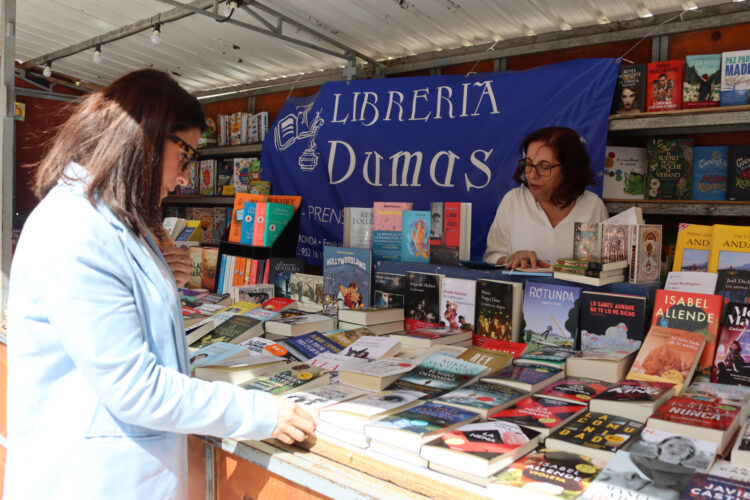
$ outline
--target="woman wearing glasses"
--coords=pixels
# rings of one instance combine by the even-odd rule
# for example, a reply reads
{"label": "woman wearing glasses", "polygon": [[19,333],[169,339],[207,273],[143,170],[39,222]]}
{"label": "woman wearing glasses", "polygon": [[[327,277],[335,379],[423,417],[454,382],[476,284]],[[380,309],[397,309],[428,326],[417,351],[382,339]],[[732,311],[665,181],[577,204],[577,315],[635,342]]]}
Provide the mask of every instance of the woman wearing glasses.
{"label": "woman wearing glasses", "polygon": [[204,118],[200,104],[165,73],[143,69],[124,76],[77,104],[67,122],[62,126],[36,173],[35,190],[41,201],[26,222],[15,253],[10,280],[8,338],[8,455],[5,479],[5,498],[187,498],[186,433],[255,439],[273,436],[289,444],[314,431],[312,417],[292,402],[225,383],[212,383],[189,377],[187,349],[174,278],[153,237],[162,234],[160,204],[168,192],[187,181],[185,170],[193,159]]}
{"label": "woman wearing glasses", "polygon": [[502,199],[487,237],[487,247],[484,257],[485,262],[505,264],[510,268],[549,267],[556,258],[572,256],[574,222],[597,222],[608,218],[606,207],[600,198],[585,188],[595,182],[588,154],[582,139],[574,130],[563,127],[547,127],[533,132],[524,139],[521,145],[521,151],[524,156],[519,162],[513,178],[520,186],[509,191]]}

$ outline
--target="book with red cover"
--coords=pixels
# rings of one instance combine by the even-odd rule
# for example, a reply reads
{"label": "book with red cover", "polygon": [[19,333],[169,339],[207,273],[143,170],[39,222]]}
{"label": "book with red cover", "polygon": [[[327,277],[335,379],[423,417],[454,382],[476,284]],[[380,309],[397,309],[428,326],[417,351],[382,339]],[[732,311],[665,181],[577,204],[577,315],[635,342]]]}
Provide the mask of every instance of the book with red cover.
{"label": "book with red cover", "polygon": [[609,385],[601,381],[587,378],[565,378],[547,386],[537,393],[538,395],[554,399],[586,403],[607,389]]}
{"label": "book with red cover", "polygon": [[738,406],[734,406],[721,400],[710,401],[686,396],[676,396],[671,398],[655,411],[653,417],[671,422],[724,431],[735,425],[741,410]]}
{"label": "book with red cover", "polygon": [[297,302],[293,299],[281,297],[274,297],[263,303],[260,306],[264,309],[274,311],[279,311],[292,306]]}
{"label": "book with red cover", "polygon": [[488,338],[484,336],[475,334],[472,341],[474,346],[489,349],[507,352],[513,355],[513,359],[517,358],[527,349],[527,344],[520,342],[514,342]]}
{"label": "book with red cover", "polygon": [[433,202],[431,205],[431,212],[432,224],[430,228],[430,263],[440,265],[447,265],[458,266],[461,229],[461,202]]}
{"label": "book with red cover", "polygon": [[716,352],[714,367],[711,377],[712,382],[750,386],[750,304],[735,302],[730,302],[725,307],[725,312]]}
{"label": "book with red cover", "polygon": [[669,328],[674,328],[699,333],[706,338],[706,344],[699,360],[699,370],[702,375],[709,377],[713,369],[717,338],[723,303],[721,295],[714,295],[658,289],[656,293],[651,324]]}
{"label": "book with red cover", "polygon": [[488,416],[487,418],[508,421],[523,426],[540,430],[545,436],[577,415],[586,410],[585,405],[537,396],[530,396],[521,400],[514,405]]}
{"label": "book with red cover", "polygon": [[668,61],[652,62],[647,64],[646,97],[646,111],[658,111],[675,110],[680,109],[682,104],[683,68],[683,60],[670,60]]}

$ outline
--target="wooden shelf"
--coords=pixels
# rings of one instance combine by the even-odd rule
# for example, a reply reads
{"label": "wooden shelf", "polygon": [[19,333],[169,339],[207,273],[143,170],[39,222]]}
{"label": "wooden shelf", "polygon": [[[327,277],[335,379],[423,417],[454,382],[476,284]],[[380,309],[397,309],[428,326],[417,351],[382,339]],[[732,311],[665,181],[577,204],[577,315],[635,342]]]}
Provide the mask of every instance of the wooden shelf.
{"label": "wooden shelf", "polygon": [[690,110],[682,110],[658,112],[638,113],[630,115],[610,115],[609,128],[610,135],[666,135],[750,131],[750,105],[742,106],[718,107]]}
{"label": "wooden shelf", "polygon": [[618,213],[632,207],[641,207],[644,214],[700,216],[739,216],[750,217],[750,201],[696,201],[688,200],[670,201],[648,200],[604,200],[610,214]]}
{"label": "wooden shelf", "polygon": [[222,157],[224,157],[247,154],[260,154],[262,147],[262,143],[254,143],[250,144],[231,146],[205,147],[198,150],[201,156]]}
{"label": "wooden shelf", "polygon": [[168,196],[164,199],[164,204],[175,205],[200,205],[223,206],[233,206],[235,197],[233,196],[212,196],[190,195],[174,195]]}

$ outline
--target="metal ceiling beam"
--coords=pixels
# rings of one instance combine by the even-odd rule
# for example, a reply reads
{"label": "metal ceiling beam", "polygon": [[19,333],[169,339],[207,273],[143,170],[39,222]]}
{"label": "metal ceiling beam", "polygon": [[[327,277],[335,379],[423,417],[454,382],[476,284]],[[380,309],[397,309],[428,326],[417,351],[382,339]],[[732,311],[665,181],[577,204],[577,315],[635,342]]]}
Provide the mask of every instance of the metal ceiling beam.
{"label": "metal ceiling beam", "polygon": [[[273,14],[277,16],[277,27],[273,28],[267,25],[271,24],[266,21],[259,21],[266,27],[260,27],[241,21],[216,15],[205,11],[199,10],[175,0],[159,0],[160,2],[183,8],[191,12],[209,17],[215,20],[241,27],[259,33],[336,57],[349,61],[354,55],[372,64],[379,64],[377,61],[338,42],[332,41],[325,36],[280,14]],[[342,50],[343,53],[302,40],[282,34],[283,21],[292,24],[301,29]],[[276,12],[271,9],[267,9],[271,12]],[[253,6],[258,6],[254,2]],[[257,15],[252,16],[257,19]]]}
{"label": "metal ceiling beam", "polygon": [[50,100],[62,101],[66,102],[75,100],[80,98],[83,96],[78,96],[50,91],[22,88],[16,88],[16,95]]}
{"label": "metal ceiling beam", "polygon": [[2,0],[0,18],[2,49],[0,60],[0,183],[0,270],[2,274],[0,278],[0,311],[2,315],[0,322],[5,323],[5,312],[7,307],[9,278],[12,255],[12,229],[14,209],[15,169],[15,124],[14,120],[15,110],[15,61],[16,39],[16,0]]}
{"label": "metal ceiling beam", "polygon": [[[79,53],[94,47],[98,44],[104,44],[113,42],[150,29],[157,23],[163,24],[181,19],[192,15],[194,11],[187,11],[182,8],[176,8],[135,22],[117,29],[61,49],[27,60],[20,65],[21,68],[28,68],[42,65],[49,61],[53,61]],[[213,0],[195,0],[190,6],[201,12],[214,4]]]}

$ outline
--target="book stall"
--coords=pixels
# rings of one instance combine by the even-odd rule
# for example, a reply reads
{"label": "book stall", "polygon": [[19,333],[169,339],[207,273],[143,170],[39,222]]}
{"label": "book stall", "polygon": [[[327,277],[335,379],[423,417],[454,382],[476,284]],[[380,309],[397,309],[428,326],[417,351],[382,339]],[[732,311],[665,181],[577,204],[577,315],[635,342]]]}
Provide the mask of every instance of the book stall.
{"label": "book stall", "polygon": [[[190,498],[256,498],[269,495],[308,498],[517,498],[552,500],[750,498],[750,126],[750,40],[750,9],[722,4],[689,30],[668,28],[677,16],[663,16],[655,27],[643,18],[616,24],[623,31],[642,30],[604,45],[568,41],[562,30],[544,52],[531,39],[517,50],[501,43],[495,65],[479,58],[451,67],[445,58],[407,60],[411,78],[330,78],[313,92],[282,91],[264,101],[262,93],[208,99],[203,103],[206,125],[199,143],[199,160],[189,164],[188,179],[162,202],[164,242],[187,248],[192,273],[179,295],[191,376],[284,397],[312,414],[317,430],[296,445],[191,435],[189,439]],[[532,133],[553,126],[569,129],[591,159],[592,178],[587,186],[609,216],[578,215],[564,235],[555,232],[565,221],[548,219],[532,262],[510,266],[514,251],[492,250],[487,235],[501,223],[500,239],[510,240],[511,228],[525,225],[523,217],[504,209],[504,196],[520,184],[530,193],[529,179],[557,175],[559,164],[531,161],[521,144]],[[561,256],[536,259],[562,240],[572,242]],[[653,30],[647,49],[636,43],[646,28]]]}

